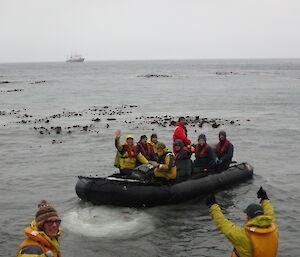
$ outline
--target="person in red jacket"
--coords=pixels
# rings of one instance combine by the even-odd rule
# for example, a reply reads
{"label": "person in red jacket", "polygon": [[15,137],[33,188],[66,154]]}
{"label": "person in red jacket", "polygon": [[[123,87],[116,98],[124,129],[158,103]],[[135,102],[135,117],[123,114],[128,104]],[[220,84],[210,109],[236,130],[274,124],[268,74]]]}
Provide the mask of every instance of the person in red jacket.
{"label": "person in red jacket", "polygon": [[173,140],[175,143],[175,140],[179,139],[183,142],[184,146],[187,146],[191,144],[191,139],[190,141],[187,137],[187,130],[185,126],[186,125],[186,121],[184,117],[180,117],[178,121],[177,123],[176,121],[176,126],[177,126],[174,131],[173,136]]}

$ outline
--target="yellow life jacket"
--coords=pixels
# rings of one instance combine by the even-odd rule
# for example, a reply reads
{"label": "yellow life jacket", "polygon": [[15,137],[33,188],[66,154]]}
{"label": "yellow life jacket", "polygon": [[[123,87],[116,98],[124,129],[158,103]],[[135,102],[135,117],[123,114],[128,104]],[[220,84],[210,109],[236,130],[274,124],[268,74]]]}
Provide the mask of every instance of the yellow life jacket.
{"label": "yellow life jacket", "polygon": [[59,251],[59,245],[57,240],[55,239],[52,240],[42,232],[35,230],[30,227],[26,227],[24,231],[27,236],[27,237],[20,245],[18,249],[17,257],[22,256],[21,252],[24,247],[32,245],[35,245],[40,247],[45,255],[41,255],[44,256],[48,256],[46,253],[51,252],[53,257],[61,257],[61,255]]}
{"label": "yellow life jacket", "polygon": [[[253,251],[252,257],[276,257],[278,246],[278,233],[277,228],[278,227],[273,224],[270,225],[270,226],[262,228],[260,227],[251,226],[247,226],[246,225],[245,230],[250,239]],[[238,255],[234,249],[231,256],[232,257],[244,257]]]}

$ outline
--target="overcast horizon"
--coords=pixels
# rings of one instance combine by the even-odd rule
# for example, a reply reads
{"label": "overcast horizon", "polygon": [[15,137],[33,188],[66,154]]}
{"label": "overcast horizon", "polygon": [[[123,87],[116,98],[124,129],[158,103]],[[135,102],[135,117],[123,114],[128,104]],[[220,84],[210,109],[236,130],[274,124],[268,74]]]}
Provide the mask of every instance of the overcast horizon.
{"label": "overcast horizon", "polygon": [[299,31],[300,19],[300,1],[294,0],[283,1],[279,0],[244,1],[234,0],[160,0],[147,1],[141,0],[91,0],[87,1],[77,0],[55,0],[49,1],[27,0],[0,0],[0,63],[33,62],[62,62],[73,53],[81,54],[87,61],[168,60],[227,59],[300,59],[300,35]]}

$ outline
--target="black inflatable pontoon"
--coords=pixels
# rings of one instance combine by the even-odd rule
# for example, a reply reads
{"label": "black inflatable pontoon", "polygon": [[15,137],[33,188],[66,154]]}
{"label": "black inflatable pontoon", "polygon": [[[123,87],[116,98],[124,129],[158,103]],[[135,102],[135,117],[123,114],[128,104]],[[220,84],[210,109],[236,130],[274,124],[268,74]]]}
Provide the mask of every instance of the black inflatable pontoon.
{"label": "black inflatable pontoon", "polygon": [[242,182],[253,177],[253,167],[246,163],[242,163],[233,166],[226,170],[215,174],[208,174],[206,177],[192,176],[187,180],[182,182],[170,184],[164,184],[160,182],[151,183],[147,183],[136,180],[120,178],[114,176],[104,177],[88,177],[78,176],[79,179],[76,185],[76,192],[79,198],[85,201],[90,202],[96,205],[111,205],[133,207],[146,207],[178,203],[190,200],[234,184]]}

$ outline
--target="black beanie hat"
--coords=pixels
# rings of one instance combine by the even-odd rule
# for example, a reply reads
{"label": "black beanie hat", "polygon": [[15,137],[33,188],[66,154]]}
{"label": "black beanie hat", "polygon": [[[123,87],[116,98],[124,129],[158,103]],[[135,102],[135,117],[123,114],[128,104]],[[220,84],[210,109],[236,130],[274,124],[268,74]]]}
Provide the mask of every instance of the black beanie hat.
{"label": "black beanie hat", "polygon": [[206,138],[205,134],[200,134],[198,138],[198,142],[200,139],[204,139],[206,143]]}
{"label": "black beanie hat", "polygon": [[153,138],[158,138],[157,135],[158,134],[152,134],[151,136],[151,140]]}
{"label": "black beanie hat", "polygon": [[222,129],[219,133],[219,138],[221,134],[222,135],[225,137],[226,140],[226,132],[223,130]]}
{"label": "black beanie hat", "polygon": [[142,135],[140,138],[140,140],[145,139],[146,138],[147,140],[147,136],[146,135]]}
{"label": "black beanie hat", "polygon": [[178,146],[183,147],[184,145],[183,141],[180,139],[176,139],[173,144],[174,146]]}

